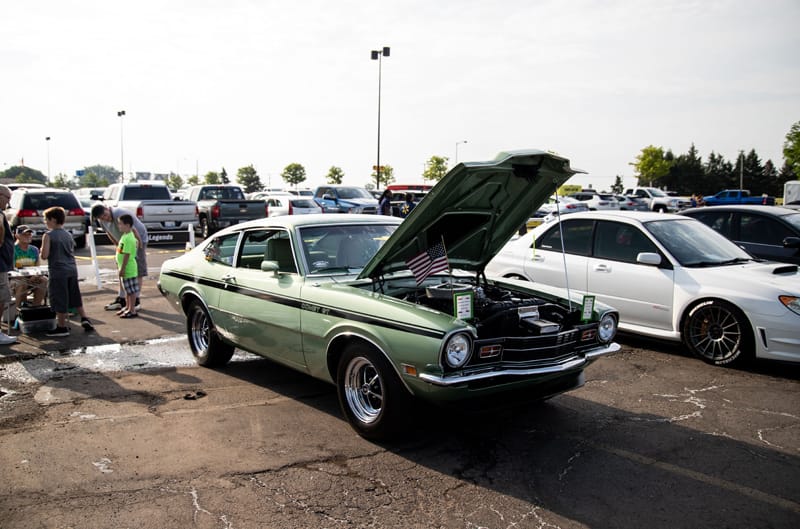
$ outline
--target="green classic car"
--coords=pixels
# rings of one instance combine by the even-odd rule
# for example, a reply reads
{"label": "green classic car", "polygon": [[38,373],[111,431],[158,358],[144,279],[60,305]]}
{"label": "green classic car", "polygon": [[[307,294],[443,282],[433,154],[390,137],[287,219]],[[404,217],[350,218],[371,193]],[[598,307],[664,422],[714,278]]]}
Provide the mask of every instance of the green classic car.
{"label": "green classic car", "polygon": [[483,268],[550,194],[575,173],[568,160],[548,152],[530,150],[501,153],[494,161],[461,163],[449,172],[405,220],[381,215],[311,215],[264,218],[225,229],[178,258],[163,263],[158,286],[174,308],[186,317],[189,343],[198,365],[224,366],[237,346],[336,385],[343,414],[358,433],[369,439],[387,438],[408,424],[413,401],[464,406],[478,400],[545,398],[583,385],[583,370],[595,359],[620,349],[614,341],[619,313],[587,296],[579,299],[551,286],[486,278]]}

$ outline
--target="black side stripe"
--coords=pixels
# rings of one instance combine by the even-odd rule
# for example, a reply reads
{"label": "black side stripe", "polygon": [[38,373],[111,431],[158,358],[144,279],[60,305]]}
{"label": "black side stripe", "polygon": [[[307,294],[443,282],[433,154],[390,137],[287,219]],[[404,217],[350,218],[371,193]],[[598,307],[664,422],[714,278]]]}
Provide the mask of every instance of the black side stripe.
{"label": "black side stripe", "polygon": [[355,312],[347,311],[339,308],[309,303],[296,298],[275,295],[267,292],[224,282],[196,276],[187,273],[171,271],[163,273],[165,275],[204,286],[255,298],[265,301],[315,313],[321,313],[339,318],[378,326],[403,332],[408,332],[432,338],[444,338],[445,332],[437,330],[422,328]]}

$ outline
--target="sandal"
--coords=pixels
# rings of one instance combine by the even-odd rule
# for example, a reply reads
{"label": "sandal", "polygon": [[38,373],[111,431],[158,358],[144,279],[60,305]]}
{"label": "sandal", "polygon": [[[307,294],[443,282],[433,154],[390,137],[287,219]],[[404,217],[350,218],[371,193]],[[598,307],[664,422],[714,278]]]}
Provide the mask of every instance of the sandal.
{"label": "sandal", "polygon": [[138,317],[138,313],[134,312],[126,312],[120,316],[120,318],[127,319],[131,318]]}
{"label": "sandal", "polygon": [[126,308],[124,307],[120,309],[116,312],[116,315],[121,316],[127,312],[128,312]]}

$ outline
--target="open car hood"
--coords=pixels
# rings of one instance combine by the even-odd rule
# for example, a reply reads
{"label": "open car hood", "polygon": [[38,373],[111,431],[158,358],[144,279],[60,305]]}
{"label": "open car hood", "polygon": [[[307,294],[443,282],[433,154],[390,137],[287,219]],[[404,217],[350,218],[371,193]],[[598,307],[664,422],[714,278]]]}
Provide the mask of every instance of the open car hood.
{"label": "open car hood", "polygon": [[443,241],[451,269],[481,271],[503,246],[547,199],[574,174],[585,172],[570,167],[569,160],[549,152],[534,150],[520,150],[500,153],[494,160],[487,162],[469,162],[458,164],[442,178],[413,210],[364,268],[358,278],[375,278],[387,273],[408,269],[407,260]]}

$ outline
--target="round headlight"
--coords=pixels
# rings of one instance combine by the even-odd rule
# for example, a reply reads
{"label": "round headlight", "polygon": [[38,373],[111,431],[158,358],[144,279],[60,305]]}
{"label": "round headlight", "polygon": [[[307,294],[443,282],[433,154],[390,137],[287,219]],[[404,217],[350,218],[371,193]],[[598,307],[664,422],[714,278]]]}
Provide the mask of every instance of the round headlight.
{"label": "round headlight", "polygon": [[598,338],[601,343],[608,343],[612,341],[616,334],[617,328],[617,322],[616,317],[612,314],[605,314],[601,319],[598,326]]}
{"label": "round headlight", "polygon": [[447,365],[453,368],[457,368],[463,366],[467,361],[469,359],[471,342],[468,336],[463,333],[457,333],[450,337],[446,345],[444,353],[444,358]]}

